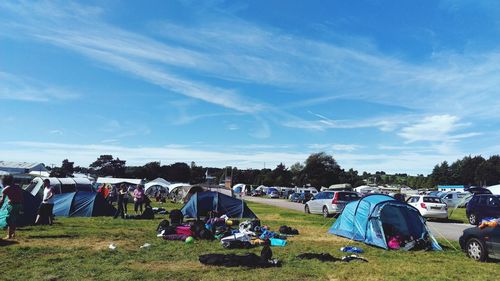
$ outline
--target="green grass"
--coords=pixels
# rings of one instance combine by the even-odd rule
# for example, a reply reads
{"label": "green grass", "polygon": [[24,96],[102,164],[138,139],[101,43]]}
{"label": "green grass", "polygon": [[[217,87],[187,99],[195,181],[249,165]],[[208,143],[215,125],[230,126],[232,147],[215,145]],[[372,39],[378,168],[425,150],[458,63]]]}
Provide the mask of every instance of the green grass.
{"label": "green grass", "polygon": [[464,208],[458,208],[454,209],[450,209],[448,212],[449,214],[449,219],[457,222],[461,222],[467,224],[469,223],[466,214],[466,209]]}
{"label": "green grass", "polygon": [[[332,223],[332,219],[325,219],[320,216],[303,214],[299,212],[249,202],[249,206],[260,217],[263,223],[275,229],[284,224],[297,228],[302,234],[289,239],[289,245],[282,248],[273,248],[274,256],[283,261],[283,267],[266,269],[222,268],[201,265],[198,261],[198,255],[208,253],[243,253],[249,250],[224,250],[218,242],[197,241],[193,244],[189,245],[176,241],[165,241],[156,237],[155,228],[162,218],[151,221],[126,220],[107,218],[59,218],[54,226],[37,226],[21,228],[18,234],[17,244],[0,247],[1,280],[150,280],[365,280],[443,280],[488,279],[498,274],[498,264],[475,262],[465,257],[463,253],[450,247],[441,252],[408,252],[388,251],[349,241],[326,233]],[[303,261],[295,258],[298,254],[306,252],[326,252],[340,258],[343,254],[337,249],[348,244],[362,247],[366,251],[364,255],[370,263],[324,263],[317,261]],[[153,244],[150,249],[138,249],[145,242]],[[118,247],[116,251],[110,251],[107,246],[114,242]],[[259,253],[260,247],[248,251]],[[452,246],[458,248],[458,244],[454,242]],[[168,209],[175,207],[169,203]]]}

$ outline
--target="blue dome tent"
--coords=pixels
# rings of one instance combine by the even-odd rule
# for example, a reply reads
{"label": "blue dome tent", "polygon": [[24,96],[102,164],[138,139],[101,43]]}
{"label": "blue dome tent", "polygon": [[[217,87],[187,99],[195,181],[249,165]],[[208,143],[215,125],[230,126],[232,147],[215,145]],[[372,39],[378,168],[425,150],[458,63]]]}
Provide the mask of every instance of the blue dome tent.
{"label": "blue dome tent", "polygon": [[249,209],[244,201],[218,192],[207,191],[205,192],[198,192],[192,195],[190,199],[183,207],[181,211],[185,217],[197,218],[200,217],[206,217],[210,211],[216,211],[226,215],[231,218],[257,218],[257,216]]}
{"label": "blue dome tent", "polygon": [[105,200],[100,193],[94,192],[87,192],[81,191],[79,192],[66,193],[54,195],[53,200],[54,205],[53,212],[54,216],[69,217],[83,217],[106,216],[111,216],[115,214],[116,209]]}
{"label": "blue dome tent", "polygon": [[417,209],[403,202],[398,201],[387,195],[373,194],[375,195],[369,195],[359,200],[348,203],[341,214],[329,230],[329,233],[357,241],[387,249],[386,232],[389,230],[393,230],[400,234],[417,239],[429,238],[432,244],[433,250],[442,250],[441,248],[427,227],[424,219],[420,214]]}

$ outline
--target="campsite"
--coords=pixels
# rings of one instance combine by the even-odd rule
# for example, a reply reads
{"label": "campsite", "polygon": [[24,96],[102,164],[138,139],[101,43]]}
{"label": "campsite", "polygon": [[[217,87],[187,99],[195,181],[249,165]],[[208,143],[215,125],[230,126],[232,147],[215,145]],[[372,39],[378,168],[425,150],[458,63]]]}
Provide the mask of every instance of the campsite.
{"label": "campsite", "polygon": [[[498,264],[490,263],[474,263],[460,251],[457,241],[450,244],[442,240],[438,239],[444,251],[419,251],[415,252],[389,251],[329,234],[328,231],[335,219],[309,215],[300,212],[282,209],[255,203],[248,203],[248,207],[266,224],[275,229],[284,224],[297,228],[301,234],[289,239],[287,247],[273,247],[273,257],[283,262],[282,268],[251,269],[240,267],[225,268],[201,265],[197,256],[208,253],[259,253],[261,249],[223,249],[217,241],[197,241],[193,244],[186,244],[180,241],[167,241],[156,237],[156,228],[163,216],[159,216],[152,220],[114,220],[109,217],[99,217],[83,218],[76,217],[58,218],[53,226],[27,226],[20,229],[18,239],[11,245],[1,247],[2,265],[11,269],[3,273],[2,280],[28,280],[37,279],[48,280],[71,279],[126,280],[136,279],[159,280],[255,280],[275,279],[278,275],[280,280],[455,280],[468,276],[485,279],[498,273]],[[347,244],[361,247],[368,262],[334,263],[322,262],[314,260],[300,260],[295,257],[304,252],[329,253],[337,258],[345,254],[338,250]],[[168,203],[162,206],[169,210],[183,207],[181,203]],[[110,243],[116,245],[116,250],[109,250]],[[147,248],[139,248],[146,243],[152,244]]]}
{"label": "campsite", "polygon": [[343,280],[497,280],[500,272],[500,0],[464,1],[436,0],[419,1],[191,0],[123,1],[109,0],[0,0],[0,280],[114,280],[244,281]]}

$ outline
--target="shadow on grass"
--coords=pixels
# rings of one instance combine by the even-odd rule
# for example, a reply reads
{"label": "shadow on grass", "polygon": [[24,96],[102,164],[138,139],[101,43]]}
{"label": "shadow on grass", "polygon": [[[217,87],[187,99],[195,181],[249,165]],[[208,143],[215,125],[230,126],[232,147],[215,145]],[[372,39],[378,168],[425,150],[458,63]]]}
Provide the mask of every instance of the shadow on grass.
{"label": "shadow on grass", "polygon": [[446,219],[430,218],[425,219],[430,222],[448,223],[458,223],[463,224],[463,221],[454,219],[449,219],[451,218]]}
{"label": "shadow on grass", "polygon": [[74,238],[80,236],[75,234],[72,235],[63,234],[59,235],[31,235],[27,236],[27,238],[34,239],[42,239],[67,238]]}
{"label": "shadow on grass", "polygon": [[11,240],[8,240],[0,239],[0,247],[14,245],[14,244],[18,244],[19,242]]}

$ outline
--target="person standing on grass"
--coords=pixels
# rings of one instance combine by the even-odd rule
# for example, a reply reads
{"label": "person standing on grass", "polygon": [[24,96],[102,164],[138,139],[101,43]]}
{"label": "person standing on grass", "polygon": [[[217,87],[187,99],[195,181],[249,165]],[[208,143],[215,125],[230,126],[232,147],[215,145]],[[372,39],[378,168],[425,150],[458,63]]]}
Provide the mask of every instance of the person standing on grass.
{"label": "person standing on grass", "polygon": [[4,239],[11,239],[15,238],[16,227],[22,208],[24,199],[22,191],[18,186],[14,184],[14,180],[12,175],[8,175],[3,178],[2,183],[4,187],[0,201],[0,207],[3,206],[6,197],[8,197],[7,208],[6,206],[7,214],[6,220],[7,222],[7,231],[8,235]]}
{"label": "person standing on grass", "polygon": [[143,210],[144,192],[141,184],[138,184],[135,189],[133,194],[134,198],[134,210],[137,215],[138,213],[139,208],[141,214]]}
{"label": "person standing on grass", "polygon": [[119,192],[123,192],[123,207],[125,215],[127,215],[128,211],[127,204],[128,206],[129,194],[129,188],[124,184],[121,185],[121,191]]}
{"label": "person standing on grass", "polygon": [[122,219],[125,217],[124,204],[124,197],[126,193],[126,188],[125,184],[121,184],[121,185],[117,193],[117,208],[118,208],[114,216],[115,219],[120,215]]}
{"label": "person standing on grass", "polygon": [[54,196],[54,192],[53,188],[50,184],[50,180],[48,179],[44,179],[43,182],[44,186],[43,195],[43,200],[39,208],[37,217],[35,221],[35,224],[39,224],[40,220],[46,221],[47,220],[50,226],[53,222],[52,219],[53,215],[52,212],[53,208],[53,204],[48,201]]}

